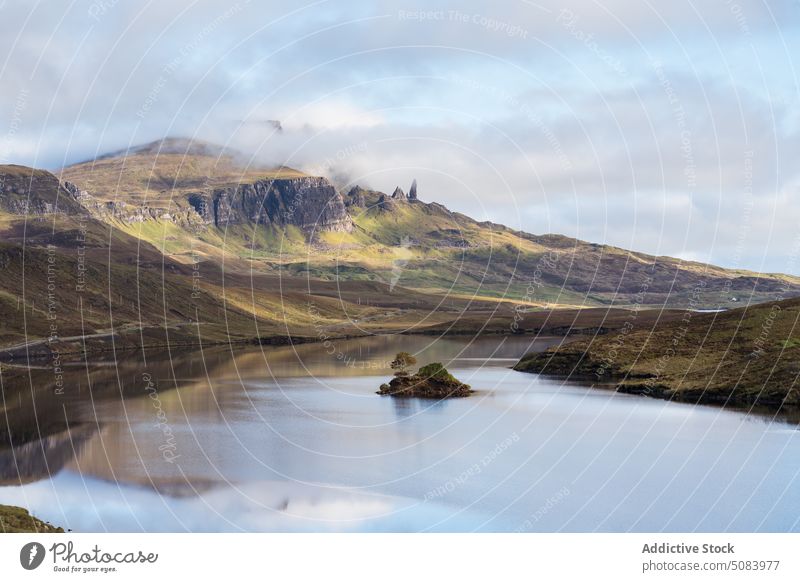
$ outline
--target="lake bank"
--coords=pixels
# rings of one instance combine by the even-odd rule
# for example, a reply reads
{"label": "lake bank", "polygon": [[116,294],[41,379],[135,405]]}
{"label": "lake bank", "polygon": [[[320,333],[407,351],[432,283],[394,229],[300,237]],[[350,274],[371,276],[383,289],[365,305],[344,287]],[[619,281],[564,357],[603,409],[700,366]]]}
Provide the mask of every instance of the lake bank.
{"label": "lake bank", "polygon": [[550,348],[544,352],[525,355],[515,366],[516,370],[573,379],[613,384],[618,392],[644,395],[667,400],[741,407],[758,406],[773,410],[800,406],[797,382],[800,371],[800,337],[797,326],[800,315],[800,299],[792,299],[715,313],[685,313],[681,320],[643,324],[632,318],[631,323],[616,334],[579,340]]}
{"label": "lake bank", "polygon": [[63,533],[64,529],[43,521],[34,517],[25,509],[20,507],[4,505],[0,504],[0,533]]}
{"label": "lake bank", "polygon": [[[625,326],[633,311],[623,308],[589,308],[585,309],[564,309],[492,312],[479,316],[467,315],[452,321],[404,330],[375,328],[368,331],[330,331],[322,328],[313,333],[272,334],[258,337],[215,339],[192,338],[183,328],[178,335],[173,328],[148,328],[145,334],[141,328],[121,327],[114,331],[62,338],[37,338],[9,346],[0,346],[0,363],[19,365],[39,365],[53,360],[57,356],[60,361],[81,361],[87,357],[99,357],[111,353],[144,350],[186,350],[217,346],[284,345],[331,341],[387,335],[452,337],[500,336],[549,337],[574,337],[612,334]],[[681,318],[682,310],[653,310],[641,310],[638,315],[640,322],[671,321]]]}

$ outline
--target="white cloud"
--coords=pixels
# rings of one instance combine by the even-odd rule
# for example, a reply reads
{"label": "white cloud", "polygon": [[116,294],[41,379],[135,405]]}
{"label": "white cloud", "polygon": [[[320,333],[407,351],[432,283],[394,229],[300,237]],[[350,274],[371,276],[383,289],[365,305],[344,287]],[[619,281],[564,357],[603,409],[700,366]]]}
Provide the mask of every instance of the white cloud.
{"label": "white cloud", "polygon": [[384,121],[381,115],[347,102],[332,100],[323,100],[291,110],[276,110],[277,116],[282,122],[283,127],[290,130],[299,130],[307,127],[317,131],[346,130],[357,128],[369,128],[381,125]]}
{"label": "white cloud", "polygon": [[[665,4],[616,0],[600,4],[586,0],[499,3],[447,0],[427,19],[407,16],[431,6],[421,2],[336,3],[172,2],[153,7],[125,2],[33,5],[17,0],[0,7],[0,103],[0,154],[12,161],[50,168],[167,135],[193,135],[239,147],[270,161],[325,171],[389,191],[418,177],[421,197],[444,202],[454,209],[535,232],[554,231],[664,254],[705,255],[724,264],[782,271],[797,222],[795,153],[798,148],[796,50],[797,26],[790,24],[791,2],[688,0]],[[286,131],[277,133],[259,121],[280,119]],[[752,163],[749,187],[743,168]]]}

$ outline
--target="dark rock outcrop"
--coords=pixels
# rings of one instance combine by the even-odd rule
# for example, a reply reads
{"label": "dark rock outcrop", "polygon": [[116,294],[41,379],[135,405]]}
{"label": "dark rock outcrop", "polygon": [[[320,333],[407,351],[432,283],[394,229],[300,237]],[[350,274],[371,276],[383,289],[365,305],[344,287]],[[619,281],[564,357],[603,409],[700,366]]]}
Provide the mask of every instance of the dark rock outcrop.
{"label": "dark rock outcrop", "polygon": [[407,199],[406,195],[400,187],[398,185],[391,196],[393,200],[400,201],[406,201]]}
{"label": "dark rock outcrop", "polygon": [[201,222],[198,217],[197,211],[177,206],[170,211],[163,208],[129,204],[122,200],[115,200],[107,201],[99,200],[84,190],[80,190],[78,186],[66,180],[62,185],[80,205],[84,210],[97,219],[105,221],[114,219],[130,223],[135,223],[153,220],[167,220],[187,226]]}
{"label": "dark rock outcrop", "polygon": [[415,178],[412,182],[411,187],[408,194],[408,200],[417,200],[417,182]]}
{"label": "dark rock outcrop", "polygon": [[355,184],[348,192],[345,198],[345,206],[348,207],[354,206],[362,208],[366,206],[367,202],[367,195],[368,191]]}
{"label": "dark rock outcrop", "polygon": [[56,213],[74,215],[85,213],[74,193],[67,188],[66,184],[62,185],[57,177],[49,172],[16,165],[0,166],[0,210],[17,215],[42,215]]}
{"label": "dark rock outcrop", "polygon": [[281,226],[294,225],[306,230],[342,231],[349,232],[353,229],[352,221],[346,210],[343,198],[324,177],[302,177],[289,179],[263,180],[215,190],[211,196],[204,198],[200,195],[191,195],[188,200],[204,220],[211,221],[218,227],[244,223],[273,224]]}
{"label": "dark rock outcrop", "polygon": [[299,227],[305,231],[351,231],[353,227],[352,219],[346,209],[344,199],[324,177],[298,177],[258,180],[188,194],[182,204],[179,199],[169,209],[144,205],[128,204],[122,200],[106,201],[99,200],[70,182],[63,182],[64,191],[70,193],[70,199],[99,219],[106,220],[111,218],[127,222],[141,222],[151,220],[171,221],[185,227],[202,228],[211,225],[222,228],[231,225],[253,223],[283,227],[291,225]]}
{"label": "dark rock outcrop", "polygon": [[385,194],[380,194],[376,205],[379,210],[390,211],[396,207],[396,203],[394,199],[390,197]]}

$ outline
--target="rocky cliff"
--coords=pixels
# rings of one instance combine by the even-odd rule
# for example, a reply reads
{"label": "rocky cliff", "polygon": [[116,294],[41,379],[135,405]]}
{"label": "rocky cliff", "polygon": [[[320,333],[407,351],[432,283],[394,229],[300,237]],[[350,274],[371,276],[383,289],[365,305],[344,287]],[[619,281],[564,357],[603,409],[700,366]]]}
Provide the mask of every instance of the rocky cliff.
{"label": "rocky cliff", "polygon": [[40,215],[58,213],[74,215],[84,213],[83,208],[70,191],[59,182],[58,178],[49,172],[16,165],[2,165],[0,169],[0,210],[15,215]]}
{"label": "rocky cliff", "polygon": [[67,192],[94,216],[102,220],[115,219],[130,223],[152,220],[170,221],[183,226],[214,226],[222,229],[227,226],[252,223],[282,227],[294,225],[309,233],[316,231],[352,231],[353,224],[342,197],[325,178],[317,177],[288,178],[256,180],[217,187],[210,187],[205,191],[177,193],[169,208],[151,206],[145,202],[141,204],[129,204],[122,200],[108,200],[99,198],[70,182],[64,182],[62,188]]}
{"label": "rocky cliff", "polygon": [[80,203],[99,219],[125,222],[168,221],[195,232],[202,229],[242,224],[255,224],[298,227],[309,233],[318,230],[351,231],[353,222],[345,209],[344,199],[324,177],[314,177],[288,167],[257,163],[250,157],[230,149],[201,141],[176,138],[167,138],[155,142],[117,152],[61,169],[59,176]]}
{"label": "rocky cliff", "polygon": [[216,189],[210,194],[200,192],[190,194],[187,200],[203,222],[222,228],[228,225],[251,223],[281,226],[294,225],[306,231],[352,231],[353,225],[342,197],[324,177],[300,177],[299,178],[262,180]]}
{"label": "rocky cliff", "polygon": [[417,182],[414,178],[408,195],[403,191],[401,187],[397,186],[391,195],[379,191],[362,188],[361,186],[355,185],[348,191],[344,198],[346,208],[355,207],[369,210],[374,209],[378,211],[392,211],[400,208],[399,204],[406,202],[418,202],[417,191]]}

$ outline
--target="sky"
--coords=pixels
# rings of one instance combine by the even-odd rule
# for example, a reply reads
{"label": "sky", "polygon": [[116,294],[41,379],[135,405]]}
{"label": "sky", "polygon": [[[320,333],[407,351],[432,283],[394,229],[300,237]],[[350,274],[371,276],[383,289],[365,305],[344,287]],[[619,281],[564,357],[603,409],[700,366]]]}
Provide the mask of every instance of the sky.
{"label": "sky", "polygon": [[[443,203],[451,209],[534,233],[557,233],[646,252],[754,270],[800,274],[800,164],[796,163],[800,134],[800,85],[794,55],[800,55],[800,3],[795,1],[721,0],[628,0],[378,1],[371,2],[283,0],[255,2],[92,0],[0,1],[0,161],[52,169],[172,135],[201,139],[242,150],[256,163],[282,164],[329,176],[341,184],[356,184],[390,192],[418,180],[420,199]],[[280,133],[269,120],[281,121]]]}

